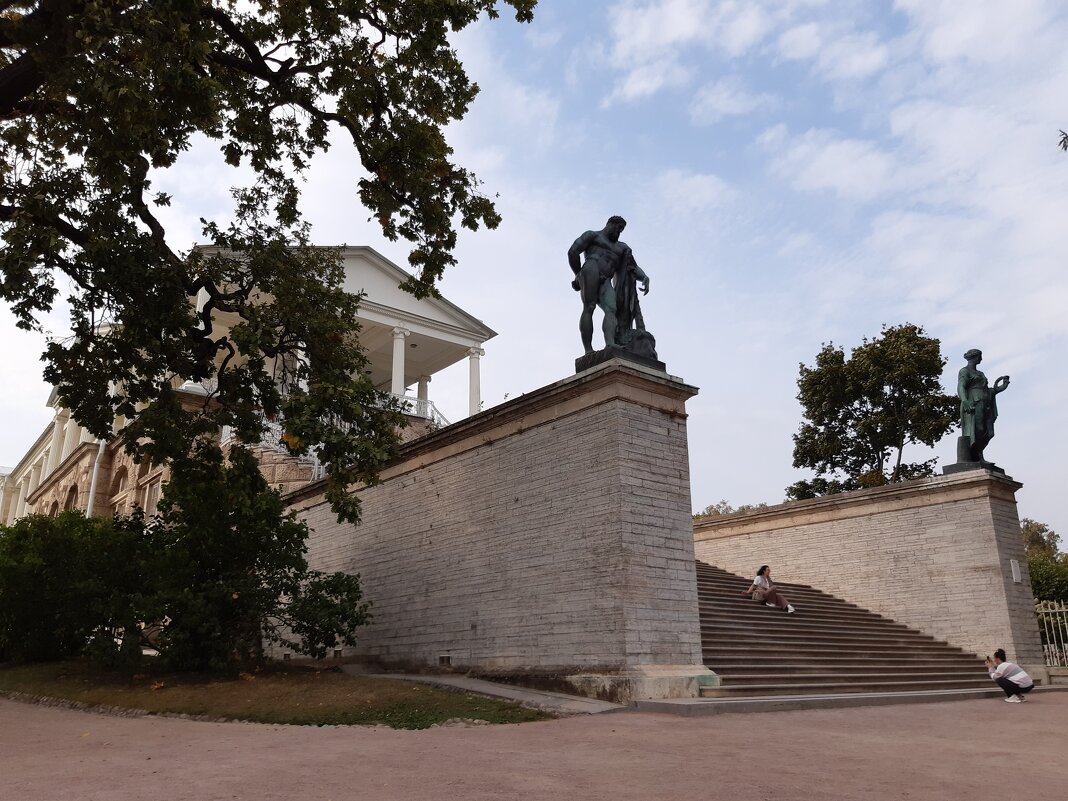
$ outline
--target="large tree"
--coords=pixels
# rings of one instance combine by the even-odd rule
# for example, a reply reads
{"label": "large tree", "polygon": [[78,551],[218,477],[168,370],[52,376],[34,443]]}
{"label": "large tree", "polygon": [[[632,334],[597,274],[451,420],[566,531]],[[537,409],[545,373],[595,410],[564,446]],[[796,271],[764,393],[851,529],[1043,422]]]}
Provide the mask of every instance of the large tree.
{"label": "large tree", "polygon": [[794,466],[814,469],[817,478],[798,482],[786,489],[789,498],[807,498],[863,487],[877,486],[932,474],[936,459],[910,463],[903,460],[905,446],[917,443],[932,446],[951,429],[958,417],[958,399],[943,392],[939,379],[946,360],[941,356],[939,339],[926,336],[922,328],[908,323],[884,328],[879,338],[866,339],[846,357],[844,349],[831,343],[823,346],[812,367],[800,364],[798,399],[801,403],[805,419],[794,438]]}
{"label": "large tree", "polygon": [[[99,437],[109,436],[116,414],[127,419],[126,442],[139,455],[161,461],[188,451],[197,438],[230,424],[244,441],[257,441],[265,417],[284,414],[287,443],[299,450],[315,442],[328,466],[331,499],[339,513],[354,520],[359,509],[345,488],[373,478],[391,446],[394,421],[365,377],[354,316],[358,299],[342,291],[338,254],[308,247],[308,230],[298,211],[302,173],[337,128],[349,139],[364,172],[352,192],[389,239],[408,239],[414,278],[406,287],[421,297],[435,292],[435,282],[452,261],[457,227],[494,227],[500,219],[475,176],[454,162],[442,128],[463,116],[477,92],[450,45],[449,36],[483,16],[497,17],[497,0],[55,0],[0,0],[0,298],[9,303],[22,327],[33,330],[68,286],[73,336],[47,345],[45,374],[78,421]],[[226,163],[253,177],[235,190],[232,218],[204,221],[204,240],[220,250],[182,251],[162,225],[160,211],[171,199],[153,188],[159,172],[173,166],[198,135],[217,142]],[[182,408],[171,389],[178,379],[213,380],[213,396],[193,413]],[[536,0],[503,0],[521,21],[530,20]],[[212,323],[222,314],[235,323],[227,331]]]}

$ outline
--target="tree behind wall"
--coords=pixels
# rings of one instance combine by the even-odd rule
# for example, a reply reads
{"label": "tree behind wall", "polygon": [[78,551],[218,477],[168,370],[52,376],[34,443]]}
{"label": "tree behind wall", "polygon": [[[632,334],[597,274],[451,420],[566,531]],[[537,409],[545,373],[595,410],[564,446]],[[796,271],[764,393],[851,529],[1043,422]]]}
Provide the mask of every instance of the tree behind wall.
{"label": "tree behind wall", "polygon": [[958,416],[958,399],[944,393],[939,379],[946,360],[941,356],[939,339],[926,336],[922,328],[909,323],[884,327],[879,337],[864,340],[846,359],[845,350],[831,343],[823,346],[811,368],[801,363],[797,388],[805,419],[794,438],[794,466],[815,470],[816,478],[797,482],[786,489],[788,499],[799,499],[885,484],[933,474],[936,459],[907,463],[903,457],[906,445],[920,443],[931,447],[952,428]]}
{"label": "tree behind wall", "polygon": [[1024,540],[1033,592],[1036,599],[1047,601],[1068,601],[1068,555],[1059,551],[1060,536],[1047,525],[1029,518],[1024,518],[1021,522],[1021,533]]}
{"label": "tree behind wall", "polygon": [[[359,510],[346,488],[372,479],[390,445],[375,414],[383,400],[365,378],[354,318],[357,299],[341,291],[338,254],[306,247],[309,234],[298,209],[302,176],[314,154],[325,151],[334,128],[347,136],[364,172],[351,193],[388,238],[410,241],[411,289],[418,297],[434,293],[436,281],[453,259],[457,227],[495,227],[500,219],[473,174],[454,163],[442,129],[465,114],[476,92],[451,46],[449,35],[498,10],[497,0],[395,0],[387,3],[298,0],[283,3],[194,0],[0,0],[0,293],[24,328],[38,328],[61,290],[69,285],[73,338],[48,344],[46,375],[78,422],[98,437],[110,437],[116,414],[135,422],[146,407],[156,410],[127,432],[126,443],[134,452],[151,440],[157,463],[189,451],[199,426],[232,426],[245,442],[255,442],[263,431],[263,417],[283,412],[288,442],[298,451],[322,442],[334,509],[354,520]],[[170,198],[153,187],[160,172],[173,166],[198,136],[218,143],[221,163],[241,169],[232,219],[204,221],[204,236],[219,252],[183,252],[162,223]],[[215,378],[218,386],[192,422],[170,395],[172,383]],[[530,20],[536,0],[501,0],[522,20]],[[213,326],[221,314],[235,323],[228,332]]]}

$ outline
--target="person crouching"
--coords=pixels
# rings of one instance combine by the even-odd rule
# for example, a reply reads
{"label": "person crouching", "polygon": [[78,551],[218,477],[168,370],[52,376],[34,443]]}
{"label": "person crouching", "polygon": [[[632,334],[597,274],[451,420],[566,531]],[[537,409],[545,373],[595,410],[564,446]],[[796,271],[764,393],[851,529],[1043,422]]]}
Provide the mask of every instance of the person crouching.
{"label": "person crouching", "polygon": [[1034,688],[1034,684],[1031,678],[1018,664],[1008,661],[1004,650],[999,648],[994,653],[993,659],[987,657],[985,663],[990,676],[1006,694],[1005,702],[1019,703],[1025,701],[1025,694],[1030,692]]}

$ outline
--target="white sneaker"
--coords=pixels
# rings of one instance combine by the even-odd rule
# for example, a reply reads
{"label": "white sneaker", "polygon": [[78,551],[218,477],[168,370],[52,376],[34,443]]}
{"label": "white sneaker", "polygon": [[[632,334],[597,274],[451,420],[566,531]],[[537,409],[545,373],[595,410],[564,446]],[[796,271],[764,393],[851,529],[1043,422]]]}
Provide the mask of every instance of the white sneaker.
{"label": "white sneaker", "polygon": [[796,612],[795,608],[791,605],[788,604],[787,609],[788,614],[792,614]]}
{"label": "white sneaker", "polygon": [[1021,698],[1018,696],[1009,696],[1003,700],[1008,703],[1021,703]]}
{"label": "white sneaker", "polygon": [[765,603],[765,606],[768,607],[772,608],[776,608],[776,605],[772,603]]}

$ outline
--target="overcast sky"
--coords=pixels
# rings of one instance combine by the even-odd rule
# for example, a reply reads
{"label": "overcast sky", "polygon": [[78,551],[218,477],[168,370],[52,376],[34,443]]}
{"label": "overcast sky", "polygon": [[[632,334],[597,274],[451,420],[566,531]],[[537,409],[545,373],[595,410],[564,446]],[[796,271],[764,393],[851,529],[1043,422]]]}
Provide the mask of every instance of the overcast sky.
{"label": "overcast sky", "polygon": [[[653,282],[642,310],[670,373],[701,389],[688,404],[692,493],[695,510],[724,498],[734,504],[782,501],[786,485],[810,474],[792,469],[792,436],[800,422],[796,383],[799,362],[811,363],[824,341],[852,348],[887,324],[916,323],[942,341],[949,391],[968,348],[982,348],[988,377],[1011,374],[1013,384],[999,399],[1000,419],[987,455],[1025,485],[1018,495],[1020,515],[1045,521],[1068,536],[1064,354],[1068,346],[1068,155],[1057,149],[1058,129],[1067,128],[1068,12],[1058,1],[836,0],[541,0],[534,24],[521,26],[503,14],[458,36],[456,47],[482,91],[467,119],[449,131],[459,161],[477,172],[505,218],[498,231],[461,235],[458,264],[440,285],[444,295],[498,331],[481,363],[486,408],[569,375],[581,350],[566,250],[577,235],[620,213],[629,223],[623,237]],[[369,244],[404,267],[408,249],[381,239],[355,198],[356,161],[341,137],[308,175],[304,205],[318,244]],[[16,331],[7,312],[0,313],[7,370],[0,392],[0,463],[12,467],[48,423],[37,336]],[[224,212],[236,174],[227,172],[212,145],[195,147],[159,184],[175,196],[165,221],[174,240],[189,245],[199,237],[198,218]],[[451,421],[467,413],[466,364],[434,377],[430,394]],[[942,465],[954,461],[955,432],[934,449]],[[58,314],[48,325],[63,333]]]}

